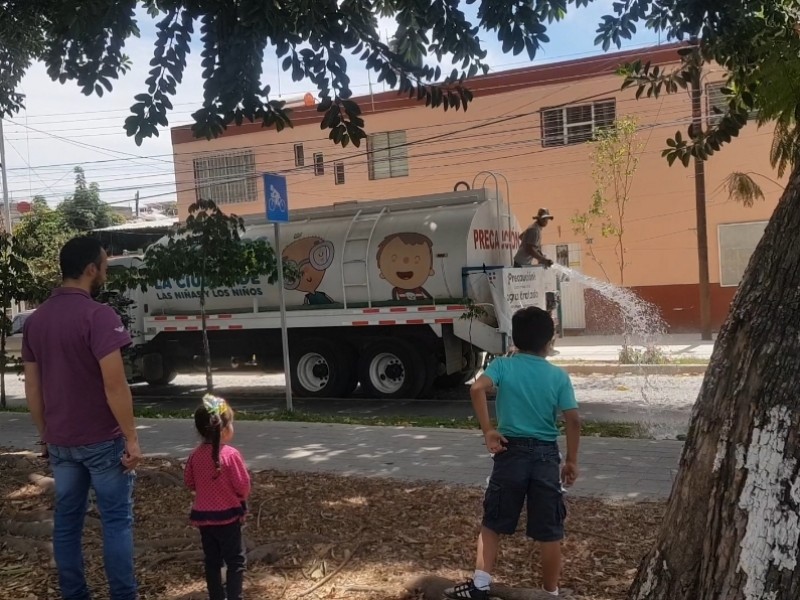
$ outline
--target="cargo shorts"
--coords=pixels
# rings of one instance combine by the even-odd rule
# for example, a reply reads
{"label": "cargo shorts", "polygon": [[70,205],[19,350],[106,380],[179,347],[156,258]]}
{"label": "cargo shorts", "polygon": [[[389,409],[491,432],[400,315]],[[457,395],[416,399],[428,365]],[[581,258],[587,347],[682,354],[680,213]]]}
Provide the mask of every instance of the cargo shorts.
{"label": "cargo shorts", "polygon": [[516,531],[523,504],[527,503],[527,521],[526,536],[540,542],[562,541],[564,535],[564,523],[567,511],[561,485],[560,472],[561,456],[556,442],[543,441],[532,438],[521,438],[507,437],[506,450],[493,456],[493,468],[484,499],[484,514],[482,523],[484,527],[499,534],[512,534]]}

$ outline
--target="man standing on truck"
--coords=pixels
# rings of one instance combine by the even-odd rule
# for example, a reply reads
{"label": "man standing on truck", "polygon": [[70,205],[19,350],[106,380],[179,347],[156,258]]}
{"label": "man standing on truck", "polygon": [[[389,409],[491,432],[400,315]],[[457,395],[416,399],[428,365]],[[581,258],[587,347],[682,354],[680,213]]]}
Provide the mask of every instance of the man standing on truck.
{"label": "man standing on truck", "polygon": [[553,262],[544,255],[541,248],[542,230],[554,217],[549,212],[547,208],[540,208],[532,225],[525,230],[520,236],[520,246],[514,258],[514,267],[521,267],[526,265],[530,265],[532,260],[536,259],[538,263],[548,267],[552,266]]}

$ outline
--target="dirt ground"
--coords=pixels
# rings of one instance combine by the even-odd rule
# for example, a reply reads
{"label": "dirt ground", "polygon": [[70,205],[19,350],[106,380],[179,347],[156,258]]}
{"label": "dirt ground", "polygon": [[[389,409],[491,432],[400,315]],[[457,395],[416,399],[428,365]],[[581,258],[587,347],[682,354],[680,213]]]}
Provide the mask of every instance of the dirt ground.
{"label": "dirt ground", "polygon": [[[267,471],[253,474],[253,491],[245,531],[250,551],[245,595],[270,600],[308,598],[371,600],[438,600],[441,581],[435,577],[459,579],[471,573],[483,490],[373,478],[369,479]],[[170,460],[149,460],[139,468],[135,498],[137,565],[141,600],[203,600],[206,596],[198,534],[186,523],[192,494],[182,486],[181,465]],[[596,500],[570,499],[563,581],[572,598],[587,600],[617,600],[623,598],[640,560],[649,547],[664,511],[662,503],[614,504]],[[31,453],[0,451],[0,600],[55,600],[59,597],[50,543],[52,524],[52,483],[46,463]],[[519,534],[503,541],[496,579],[516,588],[538,588],[537,547]],[[96,600],[108,599],[102,566],[98,512],[92,508],[86,527],[85,540],[88,577]],[[426,592],[405,589],[418,576],[433,576],[426,584]],[[504,598],[535,598],[539,595],[515,591]]]}

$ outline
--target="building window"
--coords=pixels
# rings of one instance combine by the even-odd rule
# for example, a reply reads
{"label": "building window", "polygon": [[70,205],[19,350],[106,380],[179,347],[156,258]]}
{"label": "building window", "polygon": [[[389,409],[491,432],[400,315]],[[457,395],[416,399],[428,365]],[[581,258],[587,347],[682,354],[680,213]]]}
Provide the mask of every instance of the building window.
{"label": "building window", "polygon": [[320,176],[324,175],[324,158],[323,153],[314,153],[313,157],[314,159],[314,172],[315,176]]}
{"label": "building window", "polygon": [[706,111],[706,117],[708,126],[716,125],[720,123],[728,111],[730,98],[722,91],[728,86],[724,81],[706,84],[705,89]]}
{"label": "building window", "polygon": [[597,130],[612,126],[616,118],[616,105],[615,100],[604,100],[589,104],[577,105],[563,107],[542,109],[541,114],[542,146],[546,147],[561,146],[586,142],[591,140]]}
{"label": "building window", "polygon": [[345,182],[345,168],[343,162],[334,162],[335,185],[343,185]]}
{"label": "building window", "polygon": [[706,107],[707,121],[709,126],[716,125],[721,121],[728,109],[728,98],[722,91],[725,87],[725,82],[718,82],[716,83],[706,84],[705,88],[706,100]]}
{"label": "building window", "polygon": [[752,254],[763,235],[768,221],[759,221],[757,222],[722,224],[718,225],[720,274],[720,286],[738,286],[743,276]]}
{"label": "building window", "polygon": [[296,167],[304,167],[304,148],[302,143],[294,145],[294,158]]}
{"label": "building window", "polygon": [[408,176],[409,171],[408,162],[408,154],[406,138],[406,134],[404,130],[373,134],[367,137],[367,142],[369,177],[372,180]]}
{"label": "building window", "polygon": [[257,178],[254,152],[250,151],[236,151],[193,159],[196,199],[211,200],[219,205],[249,202],[255,202],[257,198]]}

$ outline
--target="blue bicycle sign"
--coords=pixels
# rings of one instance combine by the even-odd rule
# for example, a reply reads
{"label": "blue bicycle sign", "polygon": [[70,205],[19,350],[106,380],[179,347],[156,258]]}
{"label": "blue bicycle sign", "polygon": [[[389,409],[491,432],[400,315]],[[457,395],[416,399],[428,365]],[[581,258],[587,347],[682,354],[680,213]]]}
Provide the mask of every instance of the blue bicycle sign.
{"label": "blue bicycle sign", "polygon": [[286,178],[281,175],[266,173],[263,175],[266,210],[268,221],[275,222],[288,222],[289,218],[288,197]]}
{"label": "blue bicycle sign", "polygon": [[286,212],[286,200],[281,194],[274,186],[270,186],[269,191],[269,211]]}

